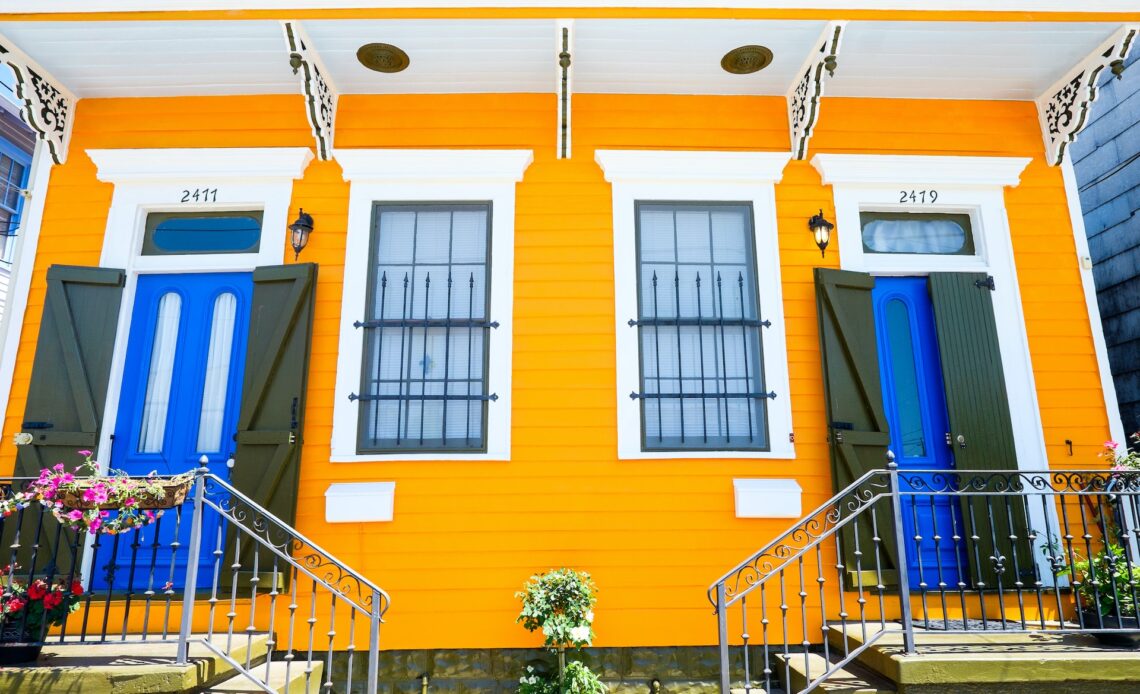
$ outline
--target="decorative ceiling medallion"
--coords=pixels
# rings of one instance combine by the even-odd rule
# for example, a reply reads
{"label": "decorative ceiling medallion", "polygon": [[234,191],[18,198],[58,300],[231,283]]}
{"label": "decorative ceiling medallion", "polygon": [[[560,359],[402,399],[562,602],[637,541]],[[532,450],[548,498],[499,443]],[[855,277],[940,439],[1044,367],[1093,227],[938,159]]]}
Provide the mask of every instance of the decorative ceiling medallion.
{"label": "decorative ceiling medallion", "polygon": [[734,49],[725,54],[721,61],[721,67],[726,71],[733,74],[748,74],[757,72],[768,66],[773,61],[773,52],[766,47],[758,45],[746,45]]}
{"label": "decorative ceiling medallion", "polygon": [[357,58],[362,65],[374,71],[385,73],[396,73],[402,71],[408,67],[410,60],[406,52],[396,46],[385,43],[370,43],[360,47],[357,52]]}

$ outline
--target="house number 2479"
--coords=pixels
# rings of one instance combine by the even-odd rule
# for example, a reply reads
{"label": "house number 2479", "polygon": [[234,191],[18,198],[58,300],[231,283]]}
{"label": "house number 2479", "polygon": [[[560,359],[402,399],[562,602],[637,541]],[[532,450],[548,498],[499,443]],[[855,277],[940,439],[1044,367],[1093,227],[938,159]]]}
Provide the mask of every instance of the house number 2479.
{"label": "house number 2479", "polygon": [[194,189],[190,190],[186,189],[182,190],[182,194],[180,202],[184,203],[193,202],[217,202],[218,189],[214,188],[206,188],[204,189]]}
{"label": "house number 2479", "polygon": [[900,198],[899,203],[934,203],[938,197],[938,192],[935,190],[922,190],[918,191],[914,190],[899,190]]}

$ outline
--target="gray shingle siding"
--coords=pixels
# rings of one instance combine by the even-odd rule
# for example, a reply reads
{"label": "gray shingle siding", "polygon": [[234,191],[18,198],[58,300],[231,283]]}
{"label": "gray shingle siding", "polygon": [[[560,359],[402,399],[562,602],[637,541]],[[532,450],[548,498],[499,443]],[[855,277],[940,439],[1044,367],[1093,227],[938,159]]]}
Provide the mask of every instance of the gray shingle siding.
{"label": "gray shingle siding", "polygon": [[1091,121],[1070,149],[1080,191],[1080,200],[1094,268],[1093,272],[1110,364],[1120,403],[1121,414],[1126,431],[1140,431],[1140,64],[1140,50],[1133,50],[1122,80],[1117,80],[1106,70],[1101,79],[1099,96],[1092,109]]}

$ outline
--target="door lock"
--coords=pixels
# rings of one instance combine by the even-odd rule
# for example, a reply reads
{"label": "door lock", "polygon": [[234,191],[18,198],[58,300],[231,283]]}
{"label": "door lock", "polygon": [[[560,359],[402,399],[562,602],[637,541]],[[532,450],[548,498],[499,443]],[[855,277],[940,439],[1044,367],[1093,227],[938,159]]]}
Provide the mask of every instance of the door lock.
{"label": "door lock", "polygon": [[963,434],[959,434],[956,438],[957,443],[959,448],[966,449],[966,439]]}

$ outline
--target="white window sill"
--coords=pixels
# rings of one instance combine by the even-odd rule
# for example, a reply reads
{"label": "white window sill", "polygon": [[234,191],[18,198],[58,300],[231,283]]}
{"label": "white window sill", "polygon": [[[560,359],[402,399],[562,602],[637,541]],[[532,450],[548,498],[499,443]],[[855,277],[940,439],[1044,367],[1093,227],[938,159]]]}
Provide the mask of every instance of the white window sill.
{"label": "white window sill", "polygon": [[732,450],[646,451],[637,450],[629,451],[619,451],[619,460],[635,460],[642,459],[651,460],[674,459],[753,459],[794,460],[796,456],[794,446],[790,445],[785,445],[769,451]]}
{"label": "white window sill", "polygon": [[397,462],[405,461],[510,461],[510,453],[495,452],[477,453],[406,453],[332,454],[329,459],[331,463]]}

